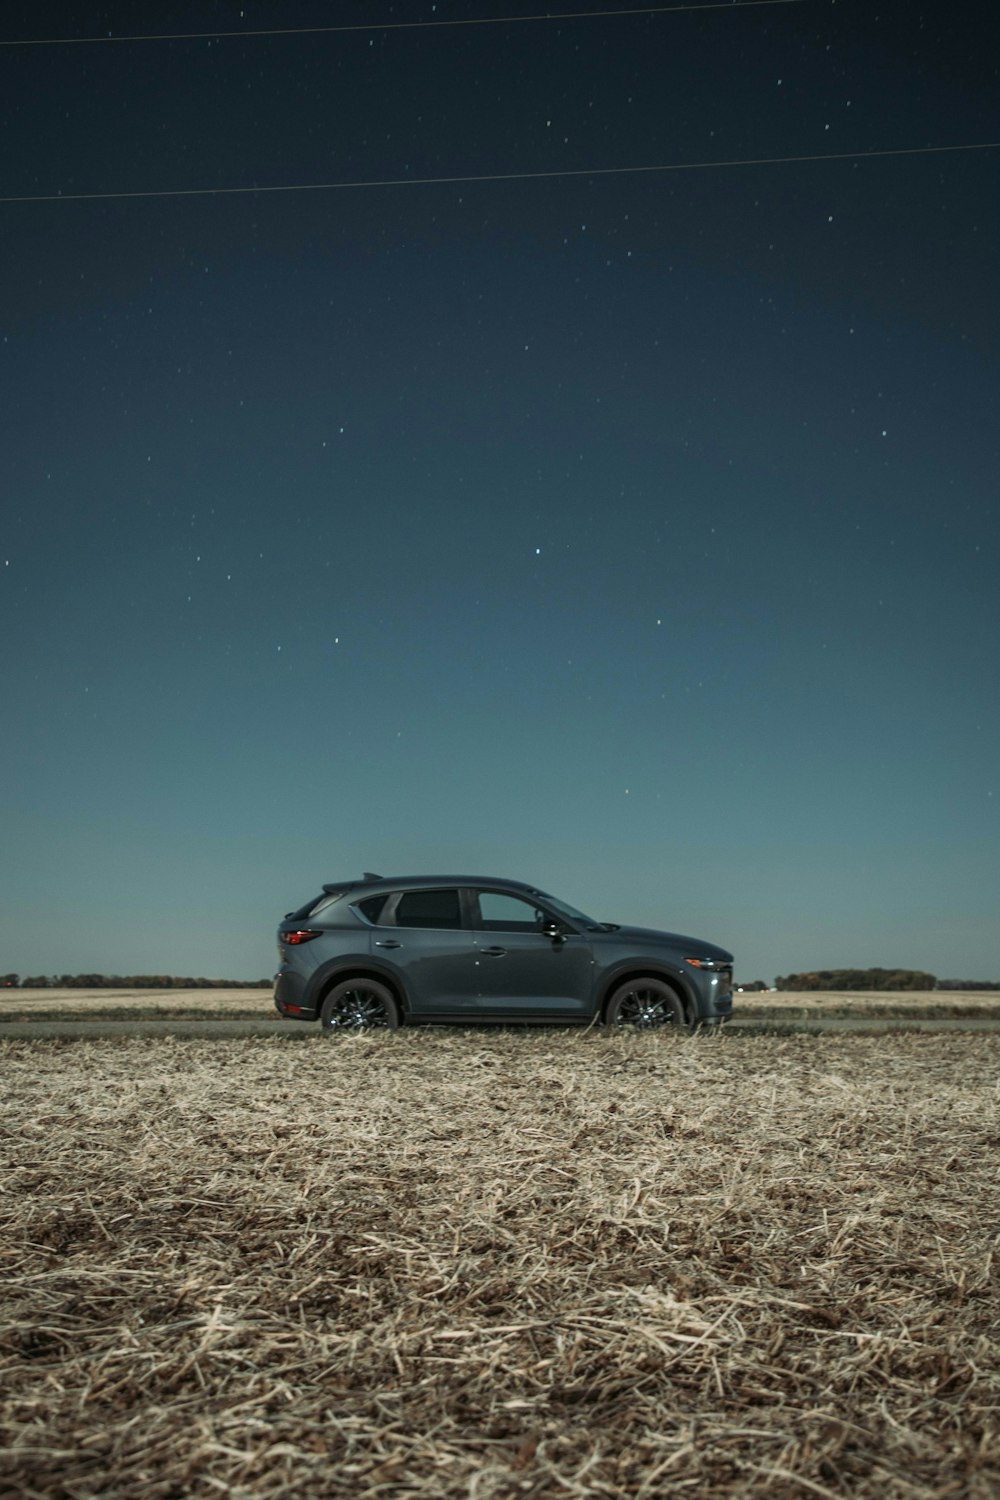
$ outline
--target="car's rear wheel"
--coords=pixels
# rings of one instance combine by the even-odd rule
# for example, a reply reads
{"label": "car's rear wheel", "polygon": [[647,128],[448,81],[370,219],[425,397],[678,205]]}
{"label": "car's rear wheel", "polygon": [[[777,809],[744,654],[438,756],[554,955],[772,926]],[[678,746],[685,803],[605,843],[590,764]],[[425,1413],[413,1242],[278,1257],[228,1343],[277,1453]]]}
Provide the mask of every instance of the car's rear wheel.
{"label": "car's rear wheel", "polygon": [[322,1029],[332,1032],[357,1032],[375,1029],[398,1029],[400,1022],[399,1007],[393,995],[385,985],[371,979],[351,979],[334,986],[324,999],[320,1014]]}
{"label": "car's rear wheel", "polygon": [[633,1027],[637,1029],[650,1030],[670,1026],[684,1029],[686,1021],[683,1005],[677,993],[666,983],[650,976],[626,982],[611,994],[605,1010],[605,1024],[610,1027]]}

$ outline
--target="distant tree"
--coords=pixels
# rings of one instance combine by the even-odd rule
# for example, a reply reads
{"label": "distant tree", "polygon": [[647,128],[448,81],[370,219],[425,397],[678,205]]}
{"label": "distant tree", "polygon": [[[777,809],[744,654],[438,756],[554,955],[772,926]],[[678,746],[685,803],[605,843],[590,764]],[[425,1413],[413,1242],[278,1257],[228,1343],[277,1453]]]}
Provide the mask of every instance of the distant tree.
{"label": "distant tree", "polygon": [[236,979],[211,979],[203,977],[182,977],[167,975],[108,975],[96,973],[82,973],[53,976],[33,976],[20,981],[17,974],[0,975],[0,986],[31,988],[46,988],[53,987],[79,989],[111,988],[164,990],[173,989],[231,989],[254,988],[271,989],[274,980],[268,978],[248,980]]}
{"label": "distant tree", "polygon": [[108,975],[97,973],[65,974],[57,976],[32,976],[21,979],[15,972],[0,976],[0,987],[91,989],[107,988],[124,989],[235,989],[252,988],[271,989],[274,979],[266,978],[249,980],[237,979],[212,979],[201,977],[182,977],[167,975]]}
{"label": "distant tree", "polygon": [[849,991],[853,990],[898,991],[932,991],[937,985],[936,976],[925,972],[901,969],[889,970],[876,967],[867,969],[844,969],[809,971],[777,977],[775,983],[777,990],[794,991]]}

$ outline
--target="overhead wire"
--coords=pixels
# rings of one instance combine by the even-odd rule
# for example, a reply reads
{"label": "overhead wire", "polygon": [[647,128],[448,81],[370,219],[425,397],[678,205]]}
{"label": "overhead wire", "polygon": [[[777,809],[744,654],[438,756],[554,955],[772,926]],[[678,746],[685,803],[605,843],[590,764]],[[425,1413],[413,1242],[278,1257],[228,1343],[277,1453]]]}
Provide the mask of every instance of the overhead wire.
{"label": "overhead wire", "polygon": [[[330,181],[325,182],[80,193],[56,193],[0,196],[0,204],[97,201],[334,191],[412,186],[454,185],[679,172],[830,161],[857,160],[998,149],[1000,142],[976,142],[951,145],[880,149],[852,152],[807,154],[599,168],[593,167],[539,171]],[[317,27],[255,29],[188,33],[132,34],[122,36],[0,39],[0,47],[194,40],[430,29],[664,14],[678,12],[717,11],[801,4],[807,0],[705,0],[701,3],[683,3],[612,10],[565,12],[510,16],[439,19],[409,22],[363,23]]]}
{"label": "overhead wire", "polygon": [[480,17],[401,22],[339,24],[328,26],[256,29],[183,33],[134,34],[76,37],[0,39],[0,47],[15,47],[100,44],[133,42],[234,39],[239,38],[455,28],[460,27],[550,22],[563,20],[596,19],[700,11],[734,11],[745,8],[804,4],[807,0],[706,0],[706,3],[684,3],[613,10],[544,13],[519,16]]}
{"label": "overhead wire", "polygon": [[59,193],[0,196],[0,204],[13,204],[244,195],[426,186],[436,186],[663,173],[833,161],[862,161],[883,158],[993,150],[1000,148],[999,141],[828,153],[598,168],[590,167],[542,171],[333,181],[329,182],[79,193]]}

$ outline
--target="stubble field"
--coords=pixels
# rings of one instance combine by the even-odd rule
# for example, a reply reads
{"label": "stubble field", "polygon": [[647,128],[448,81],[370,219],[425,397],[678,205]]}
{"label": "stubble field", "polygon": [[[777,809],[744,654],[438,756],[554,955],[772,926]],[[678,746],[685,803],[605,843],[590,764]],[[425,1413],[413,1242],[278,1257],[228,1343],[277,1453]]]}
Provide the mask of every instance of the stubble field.
{"label": "stubble field", "polygon": [[[152,990],[134,987],[15,989],[0,991],[0,1023],[63,1020],[149,1020],[278,1019],[270,989],[257,988]],[[762,1019],[780,1023],[843,1017],[869,1017],[875,1019],[978,1019],[1000,1022],[1000,991],[943,991],[909,992],[866,991],[822,992],[749,992],[733,997],[736,1023]]]}
{"label": "stubble field", "polygon": [[997,1161],[999,1036],[673,1036],[435,1031],[344,1038],[2,1042],[4,1191],[0,1204],[4,1312],[0,1343],[0,1493],[71,1500],[153,1500],[226,1491],[237,1500],[280,1497],[745,1496],[993,1499],[1000,1485]]}
{"label": "stubble field", "polygon": [[226,989],[173,989],[155,990],[135,987],[79,989],[54,987],[47,989],[13,989],[0,991],[0,1022],[67,1019],[91,1020],[102,1019],[225,1019],[244,1018],[277,1019],[272,990],[253,987]]}

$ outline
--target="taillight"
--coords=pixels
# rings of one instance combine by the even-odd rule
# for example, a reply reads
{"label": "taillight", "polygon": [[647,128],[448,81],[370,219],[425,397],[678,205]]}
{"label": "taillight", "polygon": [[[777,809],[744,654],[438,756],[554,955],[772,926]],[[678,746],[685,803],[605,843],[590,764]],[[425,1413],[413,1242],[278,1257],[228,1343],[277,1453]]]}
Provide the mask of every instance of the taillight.
{"label": "taillight", "polygon": [[308,942],[321,935],[321,930],[311,929],[300,929],[296,930],[283,932],[280,937],[280,941],[284,944],[293,946]]}

